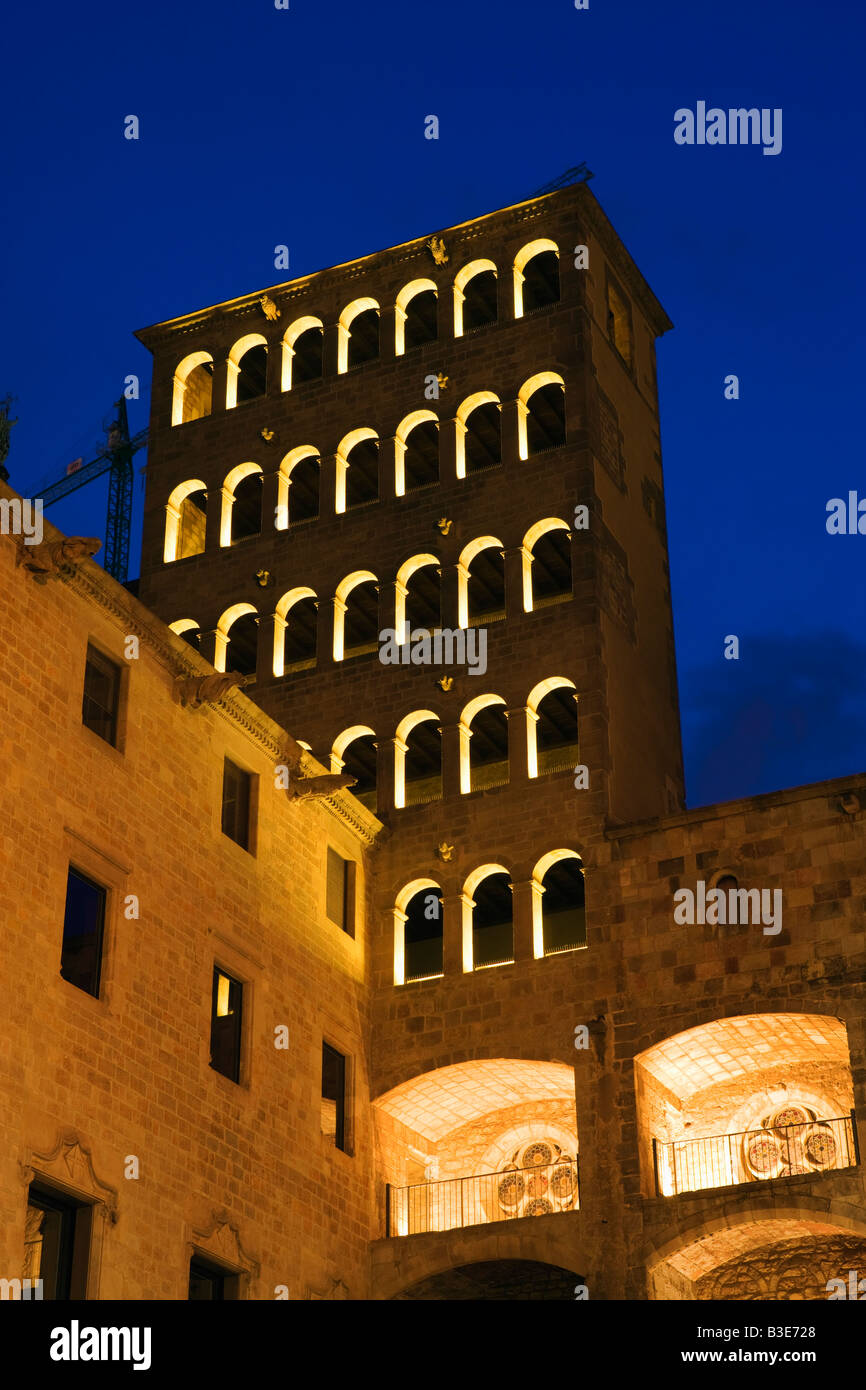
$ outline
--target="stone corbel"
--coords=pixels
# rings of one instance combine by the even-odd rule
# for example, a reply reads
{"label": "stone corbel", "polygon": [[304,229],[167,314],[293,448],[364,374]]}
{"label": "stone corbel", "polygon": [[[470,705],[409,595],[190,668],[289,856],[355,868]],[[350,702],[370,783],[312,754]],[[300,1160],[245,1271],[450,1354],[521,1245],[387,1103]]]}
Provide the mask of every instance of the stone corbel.
{"label": "stone corbel", "polygon": [[213,675],[177,678],[175,682],[175,691],[176,697],[184,708],[198,709],[205,704],[218,704],[233,690],[254,684],[256,679],[255,674],[245,675],[238,673],[219,673]]}
{"label": "stone corbel", "polygon": [[35,546],[23,544],[19,547],[15,565],[20,566],[38,583],[44,584],[50,579],[72,577],[82,560],[90,558],[101,549],[101,542],[98,538],[66,537],[57,541],[47,541]]}

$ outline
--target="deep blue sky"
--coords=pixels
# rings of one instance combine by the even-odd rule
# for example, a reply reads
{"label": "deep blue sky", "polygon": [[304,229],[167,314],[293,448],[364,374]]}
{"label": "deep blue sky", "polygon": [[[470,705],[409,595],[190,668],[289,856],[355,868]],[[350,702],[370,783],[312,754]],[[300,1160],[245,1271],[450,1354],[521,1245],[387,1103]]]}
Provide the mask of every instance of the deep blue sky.
{"label": "deep blue sky", "polygon": [[[866,769],[865,537],[826,535],[825,502],[866,486],[860,415],[863,385],[864,134],[862,60],[866,30],[862,5],[789,1],[594,0],[580,13],[570,0],[438,0],[434,3],[293,0],[287,13],[268,0],[147,0],[147,4],[17,5],[4,17],[3,112],[4,254],[0,268],[0,394],[16,394],[10,481],[25,495],[96,444],[127,372],[140,374],[145,397],[130,407],[133,429],[147,423],[150,357],[130,335],[138,327],[274,283],[273,247],[288,244],[291,277],[350,259],[520,200],[573,164],[587,160],[598,198],[676,325],[659,343],[659,389],[688,794],[693,805]],[[755,147],[679,147],[673,141],[673,112],[702,98],[710,105],[783,108],[783,150],[774,158]],[[50,512],[54,522],[72,533],[103,534],[105,490],[97,483]],[[724,400],[723,377],[738,373],[742,399]],[[723,660],[723,638],[740,636],[740,661]],[[140,141],[123,139],[123,117],[140,117]],[[440,116],[440,141],[423,139],[423,119]]]}

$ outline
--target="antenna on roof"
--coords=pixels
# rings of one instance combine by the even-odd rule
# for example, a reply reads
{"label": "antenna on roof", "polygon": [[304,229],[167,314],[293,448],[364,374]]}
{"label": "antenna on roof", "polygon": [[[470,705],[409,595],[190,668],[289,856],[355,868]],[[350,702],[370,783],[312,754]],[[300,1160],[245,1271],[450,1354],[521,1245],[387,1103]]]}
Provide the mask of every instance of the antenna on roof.
{"label": "antenna on roof", "polygon": [[557,178],[534,192],[531,196],[536,197],[551,193],[580,182],[585,182],[594,177],[593,172],[588,169],[586,163],[584,162],[579,165],[568,169]]}

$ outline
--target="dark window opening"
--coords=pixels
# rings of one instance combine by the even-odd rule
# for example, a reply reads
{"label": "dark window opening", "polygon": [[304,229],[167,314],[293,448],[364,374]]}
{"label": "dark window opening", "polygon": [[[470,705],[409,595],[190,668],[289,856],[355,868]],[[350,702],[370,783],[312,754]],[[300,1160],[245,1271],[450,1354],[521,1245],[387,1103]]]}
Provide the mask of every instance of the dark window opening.
{"label": "dark window opening", "polygon": [[26,1220],[24,1277],[31,1281],[30,1299],[34,1297],[33,1280],[42,1280],[41,1299],[51,1301],[84,1300],[87,1295],[87,1277],[91,1239],[92,1209],[89,1204],[83,1203],[36,1181],[29,1188]]}
{"label": "dark window opening", "polygon": [[464,299],[462,308],[463,326],[464,333],[496,323],[498,319],[497,292],[497,277],[494,270],[480,272],[474,276],[463,289]]}
{"label": "dark window opening", "polygon": [[405,601],[405,618],[410,627],[410,635],[417,630],[433,632],[441,627],[441,573],[437,565],[427,564],[415,571],[407,582],[407,593]]}
{"label": "dark window opening", "polygon": [[238,1299],[239,1277],[215,1263],[197,1255],[190,1260],[188,1301],[220,1301]]}
{"label": "dark window opening", "polygon": [[263,475],[255,472],[241,480],[234,489],[234,499],[232,507],[231,530],[232,544],[261,533],[262,516]]}
{"label": "dark window opening", "polygon": [[528,414],[526,423],[528,456],[531,456],[565,444],[566,438],[564,389],[557,383],[549,383],[535,391],[527,402]]}
{"label": "dark window opening", "polygon": [[293,387],[309,381],[322,379],[323,371],[323,329],[319,327],[311,327],[298,335],[293,346],[291,377]]}
{"label": "dark window opening", "polygon": [[353,588],[346,599],[347,608],[344,617],[344,657],[358,656],[378,650],[378,585],[373,581],[362,581]]}
{"label": "dark window opening", "polygon": [[321,1121],[321,1133],[339,1149],[347,1153],[346,1131],[346,1057],[328,1044],[323,1042],[322,1051]]}
{"label": "dark window opening", "polygon": [[407,983],[415,980],[441,976],[443,972],[443,912],[441,899],[437,890],[427,887],[414,894],[405,908],[407,920],[404,925],[404,979]]}
{"label": "dark window opening", "polygon": [[287,625],[284,636],[284,671],[315,667],[317,656],[318,605],[316,600],[308,597],[297,601],[290,610],[287,616]]}
{"label": "dark window opening", "polygon": [[251,775],[225,757],[222,796],[222,832],[243,848],[249,850]]}
{"label": "dark window opening", "polygon": [[585,884],[584,875],[579,861],[575,859],[565,859],[551,866],[544,875],[543,884],[542,910],[544,955],[586,946]]}
{"label": "dark window opening", "polygon": [[215,1070],[233,1082],[239,1082],[240,1074],[243,984],[215,965],[213,973],[210,1048],[210,1066]]}
{"label": "dark window opening", "polygon": [[468,626],[476,626],[488,622],[504,619],[506,614],[504,559],[502,552],[496,546],[488,546],[475,556],[469,565],[468,590]]}
{"label": "dark window opening", "polygon": [[112,746],[116,745],[121,672],[119,667],[94,647],[88,645],[86,659],[82,714],[82,721],[85,726]]}
{"label": "dark window opening", "polygon": [[183,423],[208,416],[212,413],[213,362],[207,362],[194,367],[189,373],[183,386],[182,417]]}
{"label": "dark window opening", "polygon": [[356,778],[356,784],[349,789],[365,808],[375,813],[377,808],[377,751],[374,737],[370,735],[363,735],[354,739],[343,752],[344,772]]}
{"label": "dark window opening", "polygon": [[293,467],[289,482],[289,514],[288,518],[290,526],[315,519],[319,517],[320,459],[309,457],[300,461]]}
{"label": "dark window opening", "polygon": [[572,593],[571,545],[570,532],[564,529],[556,529],[543,534],[533,545],[531,564],[532,594],[534,607]]}
{"label": "dark window opening", "polygon": [[404,767],[405,806],[420,805],[442,798],[442,739],[440,730],[435,721],[425,720],[414,727],[406,739],[407,746]]}
{"label": "dark window opening", "polygon": [[197,627],[184,629],[179,635],[183,641],[192,647],[196,651],[200,650],[201,630]]}
{"label": "dark window opening", "polygon": [[609,279],[607,286],[608,314],[608,335],[617,352],[630,370],[633,365],[633,338],[630,306],[615,282]]}
{"label": "dark window opening", "polygon": [[560,298],[559,258],[555,251],[544,251],[533,257],[525,266],[523,272],[523,313],[529,313],[536,309],[558,302]]}
{"label": "dark window opening", "polygon": [[537,707],[536,740],[538,771],[541,774],[573,768],[578,758],[578,727],[576,695],[571,688],[558,688],[545,695]]}
{"label": "dark window opening", "polygon": [[349,370],[379,358],[380,352],[379,329],[379,309],[369,309],[361,312],[352,320],[349,330],[347,365]]}
{"label": "dark window opening", "polygon": [[404,459],[404,486],[406,493],[439,482],[439,425],[433,421],[424,421],[413,428],[406,437]]}
{"label": "dark window opening", "polygon": [[488,876],[474,889],[473,930],[473,968],[512,962],[514,953],[513,942],[513,909],[510,879],[506,873],[496,873]]}
{"label": "dark window opening", "polygon": [[487,706],[476,714],[472,721],[470,744],[470,790],[474,791],[505,785],[509,779],[508,736],[506,715],[503,706]]}
{"label": "dark window opening", "polygon": [[236,400],[238,404],[263,396],[266,390],[267,358],[267,348],[263,344],[249,348],[238,361],[237,390]]}
{"label": "dark window opening", "polygon": [[206,490],[200,489],[190,494],[181,502],[178,530],[177,558],[181,559],[203,553],[205,549],[207,498]]}
{"label": "dark window opening", "polygon": [[254,614],[242,614],[232,624],[229,632],[226,656],[226,671],[248,675],[257,672],[258,617]]}
{"label": "dark window opening", "polygon": [[404,346],[406,351],[437,339],[438,335],[438,298],[435,290],[424,290],[415,295],[406,306],[406,320],[404,326]]}
{"label": "dark window opening", "polygon": [[336,851],[328,845],[327,859],[326,914],[329,920],[337,925],[348,935],[353,938],[355,934],[355,884],[356,866],[353,861],[345,859]]}
{"label": "dark window opening", "polygon": [[63,979],[95,997],[99,996],[103,940],[108,890],[70,866],[68,871],[60,970]]}
{"label": "dark window opening", "polygon": [[502,464],[501,435],[501,422],[499,405],[493,402],[486,402],[471,411],[465,422],[466,432],[464,441],[465,469],[467,476],[487,468]]}
{"label": "dark window opening", "polygon": [[379,496],[378,470],[379,466],[379,442],[375,439],[366,439],[360,441],[350,449],[346,459],[348,465],[346,475],[346,508],[349,509],[377,501]]}

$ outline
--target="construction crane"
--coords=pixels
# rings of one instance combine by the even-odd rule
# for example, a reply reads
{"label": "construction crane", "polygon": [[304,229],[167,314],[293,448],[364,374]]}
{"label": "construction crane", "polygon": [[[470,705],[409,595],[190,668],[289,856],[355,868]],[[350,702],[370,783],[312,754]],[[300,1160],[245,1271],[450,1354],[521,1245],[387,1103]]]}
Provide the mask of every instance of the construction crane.
{"label": "construction crane", "polygon": [[130,438],[125,395],[114,404],[118,415],[107,427],[106,447],[90,461],[76,460],[68,466],[63,478],[41,490],[41,500],[46,508],[108,472],[109,486],[103,563],[105,570],[121,583],[125,583],[128,575],[130,533],[131,527],[133,470],[131,461],[136,452],[147,444],[147,427]]}

